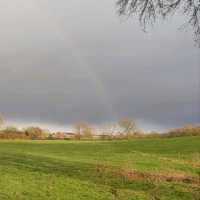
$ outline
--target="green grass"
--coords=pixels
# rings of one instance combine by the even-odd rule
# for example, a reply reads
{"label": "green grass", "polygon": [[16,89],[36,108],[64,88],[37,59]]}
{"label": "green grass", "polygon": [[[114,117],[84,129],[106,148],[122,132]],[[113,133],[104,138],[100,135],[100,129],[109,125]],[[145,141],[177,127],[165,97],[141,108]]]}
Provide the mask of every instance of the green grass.
{"label": "green grass", "polygon": [[18,141],[0,141],[0,200],[100,200],[196,200],[200,200],[200,183],[188,183],[180,181],[178,182],[174,181],[168,182],[164,180],[156,181],[145,178],[140,179],[136,178],[130,178],[121,175],[121,172],[135,170],[145,174],[182,175],[194,178],[198,180],[200,171],[200,137],[181,137],[183,138],[163,139],[137,139],[129,141]]}

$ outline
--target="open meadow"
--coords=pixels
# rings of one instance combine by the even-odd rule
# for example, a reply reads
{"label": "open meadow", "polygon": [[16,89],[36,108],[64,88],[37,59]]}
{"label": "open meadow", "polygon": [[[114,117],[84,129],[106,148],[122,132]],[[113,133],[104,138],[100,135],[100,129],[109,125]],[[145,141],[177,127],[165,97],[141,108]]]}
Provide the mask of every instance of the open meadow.
{"label": "open meadow", "polygon": [[3,140],[0,141],[0,200],[200,200],[200,137],[179,137],[181,138],[161,139],[140,139],[113,141],[47,141]]}

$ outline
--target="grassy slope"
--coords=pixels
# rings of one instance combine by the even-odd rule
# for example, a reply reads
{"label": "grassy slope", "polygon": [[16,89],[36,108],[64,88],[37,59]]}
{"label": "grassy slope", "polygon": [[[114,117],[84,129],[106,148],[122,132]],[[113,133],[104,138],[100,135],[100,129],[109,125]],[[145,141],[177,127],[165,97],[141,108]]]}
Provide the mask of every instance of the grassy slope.
{"label": "grassy slope", "polygon": [[75,141],[0,141],[0,200],[37,200],[83,200],[89,199],[93,200],[108,199],[125,200],[149,200],[154,199],[173,200],[200,200],[200,186],[186,183],[167,182],[163,181],[159,182],[155,182],[147,180],[131,180],[123,178],[106,171],[99,172],[98,166],[104,165],[113,167],[116,169],[134,169],[148,173],[176,174],[180,174],[197,177],[199,172],[200,162],[200,137],[184,137],[186,138],[164,139],[139,139],[131,141],[107,141],[103,142],[97,141],[88,142],[84,141],[79,142]]}

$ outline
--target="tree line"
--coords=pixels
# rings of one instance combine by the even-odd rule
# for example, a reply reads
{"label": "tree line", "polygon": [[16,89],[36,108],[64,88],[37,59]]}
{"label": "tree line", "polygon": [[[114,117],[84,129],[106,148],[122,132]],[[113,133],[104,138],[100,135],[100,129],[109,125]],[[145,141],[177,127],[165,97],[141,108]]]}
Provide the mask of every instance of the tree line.
{"label": "tree line", "polygon": [[140,129],[138,127],[135,121],[129,118],[125,118],[120,120],[116,123],[108,124],[110,125],[103,126],[98,130],[93,126],[86,122],[79,122],[74,125],[74,129],[71,133],[67,132],[51,132],[47,130],[43,129],[39,127],[28,127],[21,130],[15,127],[11,126],[5,126],[4,118],[0,116],[0,139],[18,139],[41,140],[47,140],[45,139],[53,140],[72,139],[76,140],[93,139],[109,140],[118,139],[122,139],[145,138],[157,138],[155,137],[162,138],[176,137],[187,136],[200,136],[200,125],[188,125],[183,127],[170,130],[164,133],[154,132],[147,133]]}

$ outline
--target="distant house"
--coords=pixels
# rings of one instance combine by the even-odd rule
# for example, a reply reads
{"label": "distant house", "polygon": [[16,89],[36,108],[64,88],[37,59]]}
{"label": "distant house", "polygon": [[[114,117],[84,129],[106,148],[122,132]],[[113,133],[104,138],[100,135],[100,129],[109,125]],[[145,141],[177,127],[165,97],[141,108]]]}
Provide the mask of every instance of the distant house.
{"label": "distant house", "polygon": [[65,139],[73,139],[75,137],[75,133],[69,132],[57,132],[53,134],[52,137],[54,139],[64,140]]}
{"label": "distant house", "polygon": [[65,133],[65,138],[71,139],[75,138],[75,133],[71,132],[65,132],[64,135]]}
{"label": "distant house", "polygon": [[103,139],[110,138],[110,135],[106,134],[95,134],[97,135],[93,135],[93,139]]}

